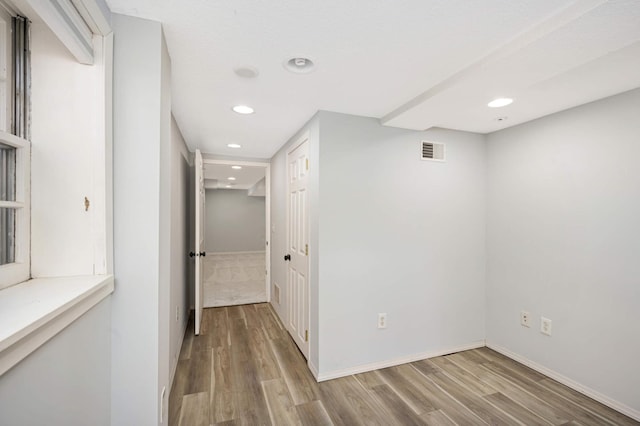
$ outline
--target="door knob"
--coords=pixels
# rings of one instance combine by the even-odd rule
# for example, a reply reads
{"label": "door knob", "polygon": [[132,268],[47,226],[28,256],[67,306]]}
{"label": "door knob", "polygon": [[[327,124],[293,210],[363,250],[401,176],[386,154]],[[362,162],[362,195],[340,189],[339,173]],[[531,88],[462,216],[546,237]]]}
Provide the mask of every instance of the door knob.
{"label": "door knob", "polygon": [[204,257],[206,256],[206,252],[203,251],[198,253],[192,252],[189,253],[189,257],[199,256]]}
{"label": "door knob", "polygon": [[284,256],[284,260],[286,261],[290,261],[291,260],[291,256],[292,255],[288,254]]}

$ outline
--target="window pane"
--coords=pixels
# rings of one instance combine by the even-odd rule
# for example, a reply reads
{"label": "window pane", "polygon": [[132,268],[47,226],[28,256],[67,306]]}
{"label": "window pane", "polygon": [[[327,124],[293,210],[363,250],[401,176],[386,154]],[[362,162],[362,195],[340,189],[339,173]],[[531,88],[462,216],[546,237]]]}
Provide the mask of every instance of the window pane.
{"label": "window pane", "polygon": [[0,143],[0,201],[15,201],[16,189],[16,148]]}
{"label": "window pane", "polygon": [[15,262],[15,222],[16,210],[12,208],[0,208],[0,265],[3,265]]}

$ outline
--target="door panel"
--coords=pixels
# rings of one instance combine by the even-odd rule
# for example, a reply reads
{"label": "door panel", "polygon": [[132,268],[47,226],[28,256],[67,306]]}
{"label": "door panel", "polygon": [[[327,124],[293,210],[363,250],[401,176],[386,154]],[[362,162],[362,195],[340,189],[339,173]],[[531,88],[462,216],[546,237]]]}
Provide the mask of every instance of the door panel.
{"label": "door panel", "polygon": [[200,254],[204,253],[204,235],[205,199],[204,176],[204,169],[202,156],[200,151],[196,149],[195,156],[195,249],[195,334],[199,336],[201,324],[203,307],[203,260]]}
{"label": "door panel", "polygon": [[309,316],[309,264],[308,259],[309,237],[308,212],[309,206],[307,184],[308,186],[308,141],[305,140],[287,155],[288,185],[288,242],[287,246],[290,257],[288,264],[288,296],[289,314],[287,324],[288,329],[304,356],[308,358],[309,346],[308,338]]}

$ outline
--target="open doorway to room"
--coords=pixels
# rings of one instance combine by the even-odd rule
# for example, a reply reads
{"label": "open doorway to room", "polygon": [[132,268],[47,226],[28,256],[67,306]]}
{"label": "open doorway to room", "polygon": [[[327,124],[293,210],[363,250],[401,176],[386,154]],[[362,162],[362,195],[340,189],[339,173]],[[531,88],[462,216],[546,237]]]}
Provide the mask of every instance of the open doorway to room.
{"label": "open doorway to room", "polygon": [[202,260],[203,264],[202,282],[203,288],[203,308],[266,302],[270,299],[269,288],[269,248],[268,244],[269,216],[269,164],[252,162],[204,159],[205,206],[204,211],[204,244],[206,255]]}

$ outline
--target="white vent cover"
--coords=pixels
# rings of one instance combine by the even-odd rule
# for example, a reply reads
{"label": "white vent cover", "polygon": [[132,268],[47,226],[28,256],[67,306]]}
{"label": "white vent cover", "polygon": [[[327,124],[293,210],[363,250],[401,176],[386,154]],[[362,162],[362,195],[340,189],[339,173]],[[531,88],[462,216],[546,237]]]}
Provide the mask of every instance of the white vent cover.
{"label": "white vent cover", "polygon": [[442,143],[423,141],[421,143],[421,156],[422,160],[441,161],[445,161],[445,145]]}

